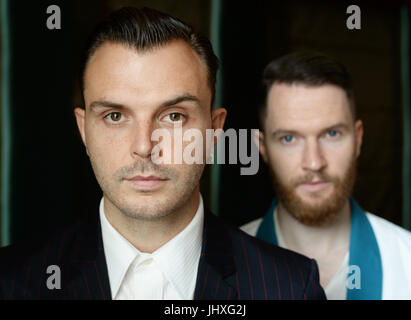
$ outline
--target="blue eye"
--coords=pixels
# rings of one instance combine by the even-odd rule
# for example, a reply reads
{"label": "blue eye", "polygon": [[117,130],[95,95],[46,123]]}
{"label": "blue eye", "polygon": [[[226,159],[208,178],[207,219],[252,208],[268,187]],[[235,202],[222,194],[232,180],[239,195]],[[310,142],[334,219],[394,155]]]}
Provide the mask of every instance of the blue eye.
{"label": "blue eye", "polygon": [[282,140],[286,143],[290,143],[293,142],[294,138],[294,136],[288,135],[283,137],[282,136]]}
{"label": "blue eye", "polygon": [[329,136],[333,138],[338,136],[339,134],[339,132],[335,130],[331,130],[327,132],[328,136]]}

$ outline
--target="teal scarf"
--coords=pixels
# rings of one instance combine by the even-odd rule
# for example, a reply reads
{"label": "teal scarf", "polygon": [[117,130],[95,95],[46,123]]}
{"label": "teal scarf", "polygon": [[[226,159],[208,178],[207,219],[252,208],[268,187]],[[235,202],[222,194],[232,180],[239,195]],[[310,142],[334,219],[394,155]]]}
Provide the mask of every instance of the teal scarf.
{"label": "teal scarf", "polygon": [[[351,211],[351,229],[349,253],[349,267],[353,272],[352,276],[349,271],[347,282],[347,300],[381,300],[382,294],[382,276],[383,278],[381,258],[379,248],[373,230],[364,210],[352,199],[350,199]],[[278,245],[277,237],[275,232],[274,215],[274,210],[278,203],[277,198],[274,198],[257,232],[256,237],[267,242]],[[350,280],[355,278],[361,282],[356,281],[355,285],[350,285]]]}

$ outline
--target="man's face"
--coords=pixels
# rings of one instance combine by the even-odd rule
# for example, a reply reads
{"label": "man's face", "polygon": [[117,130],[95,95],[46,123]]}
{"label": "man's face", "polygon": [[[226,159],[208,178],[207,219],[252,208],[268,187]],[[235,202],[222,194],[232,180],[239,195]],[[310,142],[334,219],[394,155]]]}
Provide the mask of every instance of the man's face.
{"label": "man's face", "polygon": [[270,89],[267,99],[267,116],[265,122],[264,134],[260,134],[260,150],[264,159],[269,166],[274,177],[274,185],[281,202],[290,213],[301,222],[308,225],[322,225],[331,222],[347,201],[354,185],[356,168],[356,160],[360,153],[363,129],[361,121],[354,122],[346,94],[341,88],[331,85],[325,85],[314,87],[297,84],[292,85],[275,83]]}
{"label": "man's face", "polygon": [[[187,129],[195,128],[201,131],[204,137],[206,128],[219,128],[223,126],[226,111],[221,109],[211,111],[211,91],[208,84],[206,69],[199,57],[187,44],[181,41],[175,41],[143,53],[119,44],[105,43],[92,55],[85,72],[84,85],[85,110],[77,108],[75,112],[78,126],[95,174],[104,195],[106,207],[115,208],[127,216],[142,219],[153,219],[163,217],[182,208],[193,196],[198,187],[204,164],[156,164],[151,161],[152,148],[159,142],[150,141],[153,131],[159,129],[168,131],[173,139],[176,125],[181,127],[183,134]],[[173,149],[173,144],[168,147]]]}

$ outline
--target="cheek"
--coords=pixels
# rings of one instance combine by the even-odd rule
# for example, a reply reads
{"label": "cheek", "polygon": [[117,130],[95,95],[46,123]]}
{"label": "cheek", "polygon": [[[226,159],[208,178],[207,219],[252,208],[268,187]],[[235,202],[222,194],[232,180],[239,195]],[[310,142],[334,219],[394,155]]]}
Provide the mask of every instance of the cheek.
{"label": "cheek", "polygon": [[340,176],[342,176],[346,171],[351,163],[353,159],[353,155],[352,150],[351,152],[343,153],[334,153],[329,155],[328,158],[328,166],[329,170],[328,171],[332,174],[336,174]]}
{"label": "cheek", "polygon": [[97,166],[99,170],[103,170],[106,172],[113,172],[117,169],[122,165],[122,161],[124,161],[126,148],[127,143],[125,137],[121,138],[110,134],[106,131],[86,129],[87,148],[90,156],[90,160],[93,162],[93,166]]}
{"label": "cheek", "polygon": [[284,181],[289,179],[298,174],[299,163],[300,155],[296,149],[292,150],[281,150],[274,148],[267,148],[269,159],[270,166],[277,176]]}
{"label": "cheek", "polygon": [[189,128],[184,130],[182,135],[183,139],[180,145],[175,146],[173,138],[172,143],[172,150],[180,154],[179,150],[174,150],[175,147],[181,147],[181,152],[183,160],[187,157],[192,160],[192,159],[196,159],[197,164],[201,158],[203,162],[207,154],[213,150],[213,132],[211,128],[207,137],[207,128],[198,126],[199,127]]}
{"label": "cheek", "polygon": [[354,143],[349,143],[333,148],[328,148],[325,152],[325,156],[327,160],[328,168],[329,173],[333,175],[343,176],[348,169],[354,158],[355,152],[355,147]]}

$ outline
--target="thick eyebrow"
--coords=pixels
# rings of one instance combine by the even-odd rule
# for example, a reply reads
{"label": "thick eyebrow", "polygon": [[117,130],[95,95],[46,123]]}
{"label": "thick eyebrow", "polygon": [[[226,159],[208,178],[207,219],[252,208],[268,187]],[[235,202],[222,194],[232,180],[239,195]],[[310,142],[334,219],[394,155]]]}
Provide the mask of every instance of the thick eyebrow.
{"label": "thick eyebrow", "polygon": [[[172,106],[178,104],[182,102],[189,101],[195,102],[198,107],[200,105],[200,101],[197,97],[190,94],[183,94],[181,95],[166,101],[162,102],[159,107],[165,107]],[[112,108],[123,109],[127,108],[127,107],[121,104],[105,100],[99,100],[97,101],[93,101],[90,105],[90,109],[94,109],[99,107],[104,108]]]}
{"label": "thick eyebrow", "polygon": [[124,105],[116,103],[109,101],[103,100],[99,100],[97,101],[93,101],[90,105],[90,109],[103,108],[111,108],[124,109],[125,107]]}
{"label": "thick eyebrow", "polygon": [[200,104],[200,102],[198,98],[197,97],[190,94],[184,94],[182,95],[181,95],[166,101],[160,104],[160,107],[165,107],[174,105],[178,104],[182,102],[189,101],[195,102],[198,107]]}
{"label": "thick eyebrow", "polygon": [[[272,138],[278,137],[280,135],[298,135],[298,132],[294,130],[278,129],[274,131],[273,131],[271,135]],[[330,130],[337,129],[349,130],[348,129],[348,125],[344,123],[338,123],[334,125],[333,125],[322,130],[321,133],[322,134]]]}

